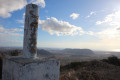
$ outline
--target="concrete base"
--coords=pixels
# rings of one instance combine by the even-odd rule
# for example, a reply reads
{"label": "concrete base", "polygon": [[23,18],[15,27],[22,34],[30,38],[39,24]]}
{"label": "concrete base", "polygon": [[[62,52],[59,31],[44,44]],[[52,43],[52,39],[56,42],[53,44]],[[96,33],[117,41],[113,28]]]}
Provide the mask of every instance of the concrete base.
{"label": "concrete base", "polygon": [[35,59],[19,58],[4,58],[3,61],[3,69],[2,76],[2,80],[59,80],[60,64],[61,63],[57,60],[45,60]]}

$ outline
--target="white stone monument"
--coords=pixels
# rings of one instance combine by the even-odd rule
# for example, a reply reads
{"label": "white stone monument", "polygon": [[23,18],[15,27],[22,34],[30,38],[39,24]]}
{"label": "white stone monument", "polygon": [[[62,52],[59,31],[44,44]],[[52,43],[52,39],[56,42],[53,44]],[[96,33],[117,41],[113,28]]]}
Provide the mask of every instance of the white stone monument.
{"label": "white stone monument", "polygon": [[33,4],[28,4],[26,7],[25,23],[24,34],[24,40],[23,53],[23,57],[18,57],[4,58],[3,61],[2,79],[3,80],[59,80],[60,66],[60,62],[58,60],[52,59],[42,59],[36,58],[37,56],[37,35],[38,25],[38,21],[39,9],[37,5]]}
{"label": "white stone monument", "polygon": [[37,35],[38,25],[39,11],[39,7],[36,5],[30,4],[29,3],[26,7],[25,22],[25,23],[24,27],[25,25],[24,32],[24,43],[23,50],[23,54],[25,58],[36,58],[37,54],[37,45],[36,47],[37,43]]}

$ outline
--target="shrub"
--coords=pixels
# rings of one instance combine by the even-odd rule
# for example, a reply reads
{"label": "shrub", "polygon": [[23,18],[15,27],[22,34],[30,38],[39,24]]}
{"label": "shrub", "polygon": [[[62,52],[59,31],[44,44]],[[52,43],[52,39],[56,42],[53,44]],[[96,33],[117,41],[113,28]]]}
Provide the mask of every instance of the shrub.
{"label": "shrub", "polygon": [[120,66],[120,60],[115,56],[110,56],[112,57],[108,57],[108,63],[113,64],[119,66]]}
{"label": "shrub", "polygon": [[101,61],[106,62],[108,63],[111,64],[118,66],[120,66],[120,60],[115,56],[111,56],[109,57],[107,58],[109,59],[104,59]]}
{"label": "shrub", "polygon": [[82,65],[82,62],[72,62],[71,64],[70,62],[70,67],[73,68],[75,68]]}
{"label": "shrub", "polygon": [[74,69],[75,70],[80,67],[82,67],[88,62],[83,61],[85,62],[71,62],[69,65],[69,67]]}
{"label": "shrub", "polygon": [[14,50],[9,54],[12,56],[19,56],[20,55],[20,51],[18,50]]}

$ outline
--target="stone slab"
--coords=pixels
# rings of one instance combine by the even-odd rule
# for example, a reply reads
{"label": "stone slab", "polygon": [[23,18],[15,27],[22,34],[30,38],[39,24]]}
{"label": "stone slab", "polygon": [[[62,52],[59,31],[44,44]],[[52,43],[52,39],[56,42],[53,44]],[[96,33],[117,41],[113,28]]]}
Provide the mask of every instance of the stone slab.
{"label": "stone slab", "polygon": [[60,66],[60,62],[58,60],[52,59],[42,59],[42,60],[38,58],[36,59],[32,59],[17,57],[13,58],[4,58],[3,61],[3,69],[2,76],[2,80],[59,80]]}

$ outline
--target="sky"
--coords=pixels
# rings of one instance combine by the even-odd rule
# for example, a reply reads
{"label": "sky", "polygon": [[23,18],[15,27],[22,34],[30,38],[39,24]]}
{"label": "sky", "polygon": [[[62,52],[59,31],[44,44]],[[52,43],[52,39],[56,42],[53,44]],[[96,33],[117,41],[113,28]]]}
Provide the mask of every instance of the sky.
{"label": "sky", "polygon": [[0,0],[0,46],[3,47],[23,47],[24,27],[25,11],[25,7],[26,5],[31,3],[36,4],[39,6],[39,22],[37,46],[39,47],[50,48],[88,48],[94,50],[120,51],[120,4],[120,0]]}

